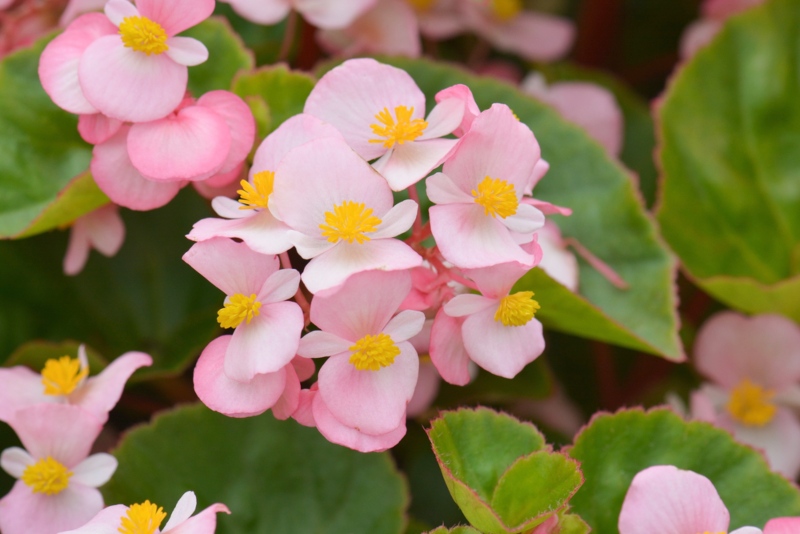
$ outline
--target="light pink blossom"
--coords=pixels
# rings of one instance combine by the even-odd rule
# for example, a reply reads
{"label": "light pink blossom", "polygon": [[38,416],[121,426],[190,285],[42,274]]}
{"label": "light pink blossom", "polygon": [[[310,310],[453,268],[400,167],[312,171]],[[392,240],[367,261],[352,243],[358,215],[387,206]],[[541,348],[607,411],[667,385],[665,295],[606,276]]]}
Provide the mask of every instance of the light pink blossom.
{"label": "light pink blossom", "polygon": [[296,10],[310,23],[318,28],[331,29],[340,29],[345,27],[375,4],[376,0],[349,0],[345,2],[338,0],[221,0],[230,4],[239,15],[248,20],[259,24],[270,25],[278,23],[286,17],[291,10]]}
{"label": "light pink blossom", "polygon": [[76,219],[71,226],[68,248],[63,263],[63,269],[66,275],[77,275],[83,268],[88,258],[90,249],[94,248],[107,257],[115,256],[124,241],[125,233],[124,224],[118,212],[118,207],[113,204],[109,204]]}

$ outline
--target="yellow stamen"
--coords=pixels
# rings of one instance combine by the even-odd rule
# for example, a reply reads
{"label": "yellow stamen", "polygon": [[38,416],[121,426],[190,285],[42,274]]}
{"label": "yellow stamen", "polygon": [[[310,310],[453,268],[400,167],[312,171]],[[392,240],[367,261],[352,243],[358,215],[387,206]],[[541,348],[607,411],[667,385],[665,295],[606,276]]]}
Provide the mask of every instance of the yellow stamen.
{"label": "yellow stamen", "polygon": [[349,362],[355,366],[357,370],[367,370],[376,371],[382,368],[392,365],[395,358],[401,352],[389,335],[381,333],[375,336],[367,335],[357,341],[355,345],[348,348],[353,352],[350,357]]}
{"label": "yellow stamen", "polygon": [[771,401],[776,392],[763,388],[745,378],[732,392],[726,407],[732,417],[743,424],[753,426],[763,426],[770,422],[774,417],[777,411],[776,405]]}
{"label": "yellow stamen", "polygon": [[121,518],[121,524],[118,530],[119,534],[154,534],[167,514],[161,508],[147,500],[144,503],[131,505],[128,509],[126,515]]}
{"label": "yellow stamen", "polygon": [[383,143],[385,148],[392,148],[396,143],[401,145],[408,141],[413,141],[417,138],[422,135],[428,124],[424,119],[411,119],[414,111],[414,107],[409,108],[405,106],[397,106],[394,111],[397,119],[396,123],[387,107],[374,116],[383,126],[374,123],[370,126],[373,132],[384,139],[370,139],[369,143]]}
{"label": "yellow stamen", "polygon": [[27,466],[22,475],[21,480],[32,489],[33,493],[43,493],[47,495],[55,495],[63,491],[68,487],[70,478],[73,474],[62,464],[51,457],[47,456],[34,464]]}
{"label": "yellow stamen", "polygon": [[325,212],[325,224],[319,225],[323,236],[327,238],[329,242],[336,243],[342,239],[350,243],[356,241],[360,244],[371,239],[364,234],[376,231],[376,227],[383,222],[379,218],[372,215],[373,209],[366,208],[365,204],[351,201],[346,201],[341,204],[335,205],[332,212]]}
{"label": "yellow stamen", "polygon": [[505,326],[521,326],[526,324],[533,318],[535,314],[540,308],[539,303],[533,299],[534,293],[531,291],[523,291],[508,295],[502,298],[494,316],[495,321],[499,321]]}
{"label": "yellow stamen", "polygon": [[274,183],[274,171],[261,171],[253,175],[253,185],[245,180],[241,180],[240,184],[243,189],[236,191],[240,196],[239,202],[244,205],[239,208],[240,210],[257,209],[264,209],[268,207],[268,199],[273,191]]}
{"label": "yellow stamen", "polygon": [[165,31],[161,25],[145,17],[137,16],[125,17],[119,27],[119,33],[125,46],[144,53],[148,56],[152,54],[159,55],[167,51],[169,47],[166,43],[168,37]]}
{"label": "yellow stamen", "polygon": [[517,16],[522,11],[523,7],[522,0],[490,0],[492,12],[495,18],[503,22],[509,21]]}
{"label": "yellow stamen", "polygon": [[47,395],[55,396],[68,395],[74,391],[86,377],[89,371],[88,367],[82,367],[78,358],[71,358],[65,355],[57,359],[48,359],[41,373],[44,392]]}
{"label": "yellow stamen", "polygon": [[504,180],[486,176],[471,193],[474,198],[476,203],[484,207],[485,215],[490,215],[495,218],[499,215],[502,219],[512,215],[514,215],[517,211],[519,204],[513,184],[510,184]]}
{"label": "yellow stamen", "polygon": [[224,328],[237,328],[244,320],[248,325],[254,316],[258,316],[260,312],[261,303],[256,300],[257,294],[252,294],[248,297],[238,293],[231,296],[223,308],[218,311],[218,322]]}

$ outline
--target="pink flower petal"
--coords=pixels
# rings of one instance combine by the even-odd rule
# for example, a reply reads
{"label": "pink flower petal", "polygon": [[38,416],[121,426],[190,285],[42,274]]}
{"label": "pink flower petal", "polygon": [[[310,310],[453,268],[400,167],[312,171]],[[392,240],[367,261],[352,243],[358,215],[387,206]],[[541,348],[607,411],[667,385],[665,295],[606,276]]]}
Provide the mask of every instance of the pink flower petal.
{"label": "pink flower petal", "polygon": [[372,239],[377,239],[394,237],[409,230],[412,226],[418,212],[418,206],[414,200],[404,200],[393,207],[383,216],[381,224],[376,227],[376,231],[370,235]]}
{"label": "pink flower petal", "polygon": [[800,531],[800,517],[784,517],[780,518],[775,518],[768,521],[763,530],[764,534],[794,534]]}
{"label": "pink flower petal", "polygon": [[549,276],[572,291],[577,293],[579,282],[579,267],[575,254],[568,250],[563,242],[558,226],[548,220],[545,225],[538,233],[538,242],[542,249],[542,259],[538,264]]}
{"label": "pink flower petal", "polygon": [[296,356],[292,361],[292,365],[294,368],[300,381],[305,381],[312,377],[316,371],[316,365],[313,360],[300,356]]}
{"label": "pink flower petal", "polygon": [[293,246],[288,237],[288,226],[274,218],[268,210],[262,210],[255,213],[251,211],[252,216],[230,220],[214,218],[203,219],[194,224],[192,231],[186,237],[194,241],[204,241],[216,237],[240,238],[251,250],[263,254],[272,255],[279,254],[286,251]]}
{"label": "pink flower petal", "polygon": [[393,190],[401,191],[416,183],[441,164],[455,147],[458,141],[451,139],[430,139],[430,140],[411,142],[396,146],[388,152],[386,157],[381,158],[373,164],[374,168],[383,175]]}
{"label": "pink flower petal", "polygon": [[196,494],[192,491],[186,491],[180,498],[175,507],[170,515],[168,522],[164,526],[163,531],[168,531],[191,517],[195,512],[197,505],[197,501]]}
{"label": "pink flower petal", "polygon": [[41,375],[23,366],[18,366],[9,368],[0,368],[0,421],[9,422],[18,409],[35,404],[55,401],[55,397],[44,394],[44,388]]}
{"label": "pink flower petal", "polygon": [[70,396],[70,402],[77,405],[90,412],[103,421],[107,419],[108,414],[118,402],[128,379],[139,368],[152,365],[152,358],[147,354],[140,352],[128,352],[118,357],[99,374],[93,377],[88,378],[84,384]]}
{"label": "pink flower petal", "polygon": [[196,270],[219,289],[229,296],[239,293],[248,296],[253,293],[258,294],[266,280],[281,267],[276,256],[269,256],[253,252],[243,243],[237,243],[229,239],[220,237],[211,239],[194,244],[182,259]]}
{"label": "pink flower petal", "polygon": [[393,317],[387,324],[383,330],[384,333],[390,336],[395,343],[408,340],[421,332],[425,322],[425,316],[421,311],[404,310]]}
{"label": "pink flower petal", "polygon": [[79,483],[87,486],[96,488],[101,486],[108,482],[115,471],[118,465],[116,458],[109,454],[103,453],[99,453],[90,456],[71,469],[73,475],[70,480],[70,483]]}
{"label": "pink flower petal", "polygon": [[122,125],[122,122],[99,113],[83,114],[79,115],[78,130],[81,136],[87,143],[94,144],[99,144],[104,142],[116,133]]}
{"label": "pink flower petal", "polygon": [[298,403],[298,406],[291,418],[303,426],[310,427],[316,427],[312,409],[313,399],[318,396],[318,391],[305,389],[300,391]]}
{"label": "pink flower petal", "polygon": [[247,20],[257,24],[268,25],[276,24],[285,18],[291,10],[291,0],[273,0],[269,1],[259,0],[221,0],[231,5],[236,13]]}
{"label": "pink flower petal", "polygon": [[314,26],[323,29],[340,29],[346,27],[359,16],[375,5],[376,0],[351,0],[345,3],[320,0],[294,0],[295,9],[302,14],[304,18]]}
{"label": "pink flower petal", "polygon": [[250,417],[264,412],[274,405],[283,393],[287,379],[286,372],[282,369],[274,373],[255,375],[251,381],[241,382],[229,378],[224,371],[224,359],[232,336],[225,335],[214,339],[202,352],[195,368],[193,378],[195,392],[203,403],[211,409],[231,417]]}
{"label": "pink flower petal", "polygon": [[465,317],[497,305],[497,298],[488,298],[482,295],[470,294],[462,294],[456,296],[446,303],[442,308],[447,315],[451,317]]}
{"label": "pink flower petal", "polygon": [[408,417],[415,417],[421,414],[431,406],[438,393],[441,381],[441,377],[432,362],[428,359],[422,360],[421,358],[417,383],[412,398],[409,402],[407,408],[407,413]]}
{"label": "pink flower petal", "polygon": [[63,532],[59,534],[117,534],[122,519],[127,513],[128,507],[120,504],[107,507],[103,509],[81,527],[67,532]]}
{"label": "pink flower petal", "polygon": [[213,13],[215,5],[214,0],[137,0],[137,6],[142,16],[146,17],[160,24],[169,36],[173,36],[204,21]]}
{"label": "pink flower petal", "polygon": [[164,54],[178,64],[186,66],[195,66],[204,63],[208,58],[209,54],[208,50],[203,43],[195,39],[186,37],[173,37],[168,39],[166,43],[169,48]]}
{"label": "pink flower petal", "polygon": [[123,22],[125,17],[136,17],[141,15],[138,10],[131,2],[124,0],[109,0],[104,7],[104,13],[114,25],[118,26]]}
{"label": "pink flower petal", "polygon": [[258,300],[263,304],[284,301],[293,298],[298,291],[300,280],[300,275],[295,269],[281,269],[271,275],[265,282],[258,295]]}
{"label": "pink flower petal", "polygon": [[529,60],[535,61],[550,62],[561,58],[566,54],[574,41],[575,31],[574,25],[567,19],[541,13],[523,12],[504,24],[493,21],[483,20],[474,24],[475,31],[486,38],[499,50],[516,53]]}
{"label": "pink flower petal", "polygon": [[[66,27],[78,17],[83,14],[95,11],[102,11],[106,3],[106,0],[69,0],[67,6],[62,13],[58,23],[59,27]],[[11,3],[6,0],[6,4]]]}
{"label": "pink flower petal", "polygon": [[261,143],[255,154],[251,171],[251,176],[257,172],[266,171],[275,171],[281,160],[293,149],[315,139],[326,137],[334,137],[341,138],[341,134],[332,126],[311,115],[305,114],[300,114],[291,117],[284,122]]}
{"label": "pink flower petal", "polygon": [[255,139],[256,130],[255,121],[248,105],[238,96],[228,91],[212,91],[199,98],[196,106],[203,106],[212,110],[225,120],[231,135],[231,144],[229,152],[220,172],[228,172],[243,162],[251,150]]}
{"label": "pink flower petal", "polygon": [[70,468],[74,466],[87,457],[94,441],[102,428],[102,421],[92,414],[77,406],[62,404],[47,403],[34,405],[17,410],[9,422],[27,451],[35,458],[39,459],[49,456]]}
{"label": "pink flower petal", "polygon": [[83,227],[73,225],[70,231],[68,246],[63,262],[63,269],[65,274],[71,276],[78,274],[84,267],[88,259],[91,246],[87,229]]}
{"label": "pink flower petal", "polygon": [[[529,271],[528,267],[517,262],[508,262],[489,267],[477,269],[464,269],[463,274],[475,282],[482,295],[491,299],[498,300],[508,295],[515,283],[524,275]],[[537,246],[537,253],[533,254],[541,256],[540,250]],[[455,298],[462,298],[469,295],[461,295]],[[452,305],[448,302],[448,306]]]}
{"label": "pink flower petal", "polygon": [[429,177],[426,182],[427,195],[432,202],[439,204],[466,204],[474,202],[474,197],[463,190],[445,174],[440,172]]}
{"label": "pink flower petal", "polygon": [[36,463],[36,460],[29,455],[23,448],[16,447],[4,449],[0,455],[0,467],[10,475],[17,479],[21,478],[27,467]]}
{"label": "pink flower petal", "polygon": [[542,228],[545,223],[545,215],[538,209],[528,204],[520,203],[515,214],[502,219],[503,224],[511,231],[522,234],[529,234]]}
{"label": "pink flower petal", "polygon": [[542,325],[535,318],[522,326],[506,326],[494,319],[496,309],[490,308],[474,314],[466,318],[462,326],[462,334],[465,348],[471,359],[479,366],[493,374],[506,378],[512,378],[543,352],[545,344],[542,333]]}
{"label": "pink flower petal", "polygon": [[346,340],[334,334],[320,330],[310,332],[301,338],[298,350],[298,355],[308,358],[327,357],[342,353],[348,350],[355,340]]}
{"label": "pink flower petal", "polygon": [[79,527],[91,519],[103,508],[103,500],[99,490],[80,484],[71,484],[63,491],[56,495],[33,493],[29,487],[19,480],[10,491],[0,502],[0,528],[4,534],[55,534]]}
{"label": "pink flower petal", "polygon": [[344,425],[333,416],[320,395],[316,394],[312,398],[313,420],[321,434],[331,442],[362,452],[379,452],[384,451],[396,445],[402,439],[406,432],[405,419],[393,430],[381,435],[370,435]]}
{"label": "pink flower petal", "polygon": [[448,100],[455,100],[461,102],[463,109],[461,122],[453,132],[457,137],[461,137],[468,132],[475,118],[480,114],[480,110],[470,89],[466,85],[458,84],[442,90],[436,94],[435,99],[437,103],[442,103]]}
{"label": "pink flower petal", "polygon": [[732,428],[732,432],[736,440],[762,450],[771,468],[790,479],[795,479],[800,472],[800,422],[795,414],[787,408],[779,407],[773,419],[768,423],[762,426],[751,426],[742,424],[733,420],[728,413],[722,413],[714,423],[727,428]]}
{"label": "pink flower petal", "polygon": [[288,365],[284,368],[286,375],[286,382],[281,396],[271,409],[274,417],[279,420],[288,420],[297,409],[299,405],[301,386],[299,379],[293,365]]}
{"label": "pink flower petal", "polygon": [[425,140],[437,138],[453,133],[462,123],[466,109],[467,104],[464,100],[455,98],[446,98],[441,101],[437,100],[437,104],[431,111],[427,117],[428,126],[418,140]]}
{"label": "pink flower petal", "polygon": [[217,521],[216,514],[221,513],[231,514],[229,510],[224,504],[216,503],[206,508],[198,514],[175,526],[168,530],[163,531],[163,534],[214,534],[216,530],[216,523]]}

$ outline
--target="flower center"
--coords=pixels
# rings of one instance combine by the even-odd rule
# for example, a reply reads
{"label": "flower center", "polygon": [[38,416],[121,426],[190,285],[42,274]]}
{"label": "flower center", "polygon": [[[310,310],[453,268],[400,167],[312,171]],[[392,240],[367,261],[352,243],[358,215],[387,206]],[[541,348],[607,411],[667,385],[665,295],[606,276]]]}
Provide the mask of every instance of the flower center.
{"label": "flower center", "polygon": [[218,321],[222,328],[237,328],[244,320],[248,325],[254,316],[258,316],[260,312],[261,303],[256,300],[257,294],[252,294],[248,297],[238,293],[231,296],[223,308],[218,311]]}
{"label": "flower center", "polygon": [[86,377],[89,371],[88,367],[82,367],[79,359],[67,356],[63,356],[57,359],[48,359],[41,373],[44,392],[47,395],[55,396],[68,395],[74,391]]}
{"label": "flower center", "polygon": [[167,51],[169,47],[166,43],[168,37],[162,26],[155,22],[145,17],[137,16],[125,17],[119,27],[119,33],[125,46],[140,52],[144,52],[148,56],[152,54],[158,55]]}
{"label": "flower center", "polygon": [[521,12],[523,7],[522,0],[491,0],[491,9],[495,18],[503,22],[509,21],[515,17]]}
{"label": "flower center", "polygon": [[131,505],[128,509],[126,516],[122,517],[120,526],[118,530],[119,534],[154,534],[167,514],[161,508],[147,500],[144,503]]}
{"label": "flower center", "polygon": [[332,212],[325,212],[325,224],[319,225],[323,236],[327,238],[329,242],[336,243],[343,239],[349,243],[356,241],[360,244],[371,239],[364,234],[376,231],[376,226],[382,223],[381,219],[372,215],[373,209],[366,208],[365,204],[352,201],[346,201],[341,204],[335,205]]}
{"label": "flower center", "polygon": [[240,184],[243,189],[236,191],[240,196],[239,202],[244,205],[239,208],[240,210],[259,209],[264,209],[268,207],[268,199],[273,191],[274,183],[274,171],[261,171],[253,175],[253,185],[245,180],[241,180]]}
{"label": "flower center", "polygon": [[513,184],[510,184],[504,180],[486,176],[471,193],[474,198],[476,203],[484,207],[485,215],[490,215],[495,218],[499,215],[501,219],[516,214],[519,204]]}
{"label": "flower center", "polygon": [[771,399],[776,395],[774,391],[763,388],[745,378],[732,392],[726,407],[732,417],[743,424],[753,426],[762,426],[770,422],[777,412],[777,408]]}
{"label": "flower center", "polygon": [[357,370],[366,370],[377,371],[381,368],[391,366],[395,358],[401,352],[389,335],[383,333],[374,336],[367,335],[357,341],[354,345],[348,348],[353,352],[350,357],[349,362],[353,364]]}
{"label": "flower center", "polygon": [[394,111],[396,118],[396,122],[387,107],[374,116],[382,125],[374,124],[370,126],[373,132],[384,139],[370,139],[369,143],[383,143],[385,148],[392,148],[396,143],[401,145],[408,141],[413,141],[421,135],[429,124],[424,119],[411,119],[415,107],[397,106]]}
{"label": "flower center", "polygon": [[27,466],[22,475],[21,480],[32,489],[33,493],[43,493],[47,495],[55,495],[65,490],[68,486],[70,477],[73,475],[65,466],[48,455],[34,464]]}
{"label": "flower center", "polygon": [[540,308],[539,303],[531,297],[535,294],[531,291],[523,291],[508,295],[502,298],[494,316],[495,321],[499,321],[505,326],[523,326],[529,322]]}

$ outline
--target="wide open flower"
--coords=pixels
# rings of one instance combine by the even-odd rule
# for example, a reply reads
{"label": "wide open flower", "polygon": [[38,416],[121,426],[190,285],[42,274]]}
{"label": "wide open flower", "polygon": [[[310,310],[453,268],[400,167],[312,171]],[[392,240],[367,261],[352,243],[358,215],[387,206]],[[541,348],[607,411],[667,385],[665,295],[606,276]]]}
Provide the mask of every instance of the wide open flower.
{"label": "wide open flower", "polygon": [[409,272],[392,272],[372,271],[354,275],[335,293],[328,292],[315,295],[310,312],[311,320],[320,330],[309,333],[301,341],[298,355],[315,358],[330,356],[319,371],[319,393],[328,411],[342,425],[373,436],[379,436],[394,432],[404,423],[407,404],[412,397],[417,380],[419,363],[418,355],[409,340],[422,329],[425,318],[422,312],[406,310],[394,315],[412,287]]}
{"label": "wide open flower", "polygon": [[[620,534],[692,534],[705,533],[724,534],[728,532],[729,520],[729,513],[711,481],[705,477],[692,471],[682,470],[670,465],[661,465],[648,468],[640,472],[634,477],[623,502],[618,524]],[[761,530],[754,527],[741,527],[730,534],[761,534]]]}
{"label": "wide open flower", "polygon": [[60,534],[142,534],[146,533],[159,534],[214,534],[216,527],[216,514],[222,512],[230,514],[229,510],[224,504],[216,503],[204,509],[198,514],[193,516],[198,503],[194,492],[188,490],[179,500],[163,530],[158,528],[167,515],[160,506],[147,501],[129,506],[115,505],[104,509],[83,526]]}
{"label": "wide open flower", "polygon": [[293,269],[281,269],[277,257],[260,254],[252,251],[243,243],[238,243],[226,238],[215,238],[194,244],[182,258],[226,295],[224,307],[218,312],[218,321],[222,327],[235,329],[225,354],[223,369],[228,378],[242,382],[249,382],[258,374],[279,372],[295,356],[304,322],[302,310],[295,302],[285,302],[296,294],[300,280],[299,273]]}
{"label": "wide open flower", "polygon": [[102,428],[102,421],[78,406],[55,404],[41,404],[17,410],[9,422],[25,448],[14,447],[4,450],[0,458],[0,466],[17,480],[10,493],[0,500],[0,528],[4,534],[53,534],[82,525],[103,508],[103,497],[97,489],[109,479],[117,467],[117,461],[112,455],[102,453],[89,456],[91,447]]}
{"label": "wide open flower", "polygon": [[110,257],[116,254],[124,241],[125,233],[125,228],[116,205],[109,204],[76,219],[71,227],[68,247],[63,263],[63,269],[66,275],[77,275],[83,268],[88,258],[90,249],[94,248],[104,255]]}
{"label": "wide open flower", "polygon": [[412,268],[421,264],[422,258],[407,245],[394,237],[410,228],[416,216],[418,206],[413,200],[406,200],[393,207],[392,192],[384,179],[339,138],[327,137],[309,142],[290,151],[279,165],[275,174],[274,189],[269,201],[269,209],[276,218],[290,227],[289,238],[301,256],[311,260],[304,269],[302,279],[306,287],[313,293],[339,286],[355,273],[376,269],[392,271]]}
{"label": "wide open flower", "polygon": [[128,352],[118,357],[96,376],[88,377],[89,369],[85,348],[82,344],[78,350],[78,358],[72,358],[65,356],[47,361],[41,373],[37,373],[24,366],[17,366],[9,368],[0,368],[0,421],[11,422],[17,410],[40,403],[72,404],[78,406],[94,415],[102,424],[107,420],[108,414],[118,402],[127,381],[137,368],[152,365],[152,357],[141,352]]}
{"label": "wide open flower", "polygon": [[524,190],[529,182],[540,155],[539,145],[529,128],[517,120],[506,105],[496,104],[477,117],[452,157],[445,162],[443,172],[433,175],[426,181],[428,197],[437,204],[430,208],[430,224],[436,243],[444,258],[460,268],[478,268],[513,261],[533,267],[535,258],[520,246],[533,240],[533,233],[544,225],[544,215],[540,210],[522,200]]}
{"label": "wide open flower", "polygon": [[327,73],[321,78],[308,97],[304,111],[336,126],[354,151],[367,161],[379,158],[373,165],[386,179],[393,190],[399,191],[417,182],[442,163],[456,145],[457,140],[441,138],[453,131],[460,125],[464,111],[463,103],[453,98],[439,104],[425,118],[425,96],[406,71],[368,59],[350,59]]}
{"label": "wide open flower", "polygon": [[230,4],[239,15],[248,20],[259,24],[270,25],[278,23],[286,17],[292,9],[296,10],[309,22],[315,27],[327,29],[338,29],[346,27],[356,18],[374,5],[377,0],[348,0],[344,3],[340,0],[221,0]]}
{"label": "wide open flower", "polygon": [[748,317],[732,312],[721,312],[707,321],[698,334],[694,349],[696,368],[712,382],[693,394],[692,401],[693,416],[706,420],[730,430],[739,441],[763,449],[772,468],[794,479],[800,471],[800,422],[788,406],[797,404],[800,394],[800,328],[790,320],[778,315],[763,315]]}

